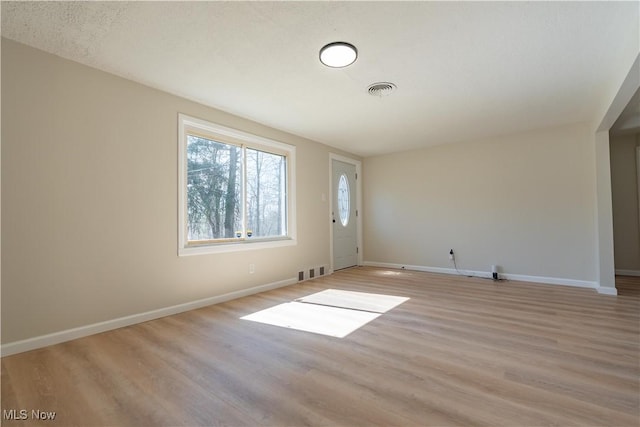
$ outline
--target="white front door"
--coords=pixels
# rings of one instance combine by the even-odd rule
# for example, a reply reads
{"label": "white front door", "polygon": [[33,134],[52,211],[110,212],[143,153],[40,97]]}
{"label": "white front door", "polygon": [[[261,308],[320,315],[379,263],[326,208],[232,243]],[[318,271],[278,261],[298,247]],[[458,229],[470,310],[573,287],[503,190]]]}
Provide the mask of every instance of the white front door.
{"label": "white front door", "polygon": [[333,255],[333,269],[338,270],[357,265],[358,253],[357,241],[356,200],[356,165],[345,163],[334,159],[332,162],[332,199]]}

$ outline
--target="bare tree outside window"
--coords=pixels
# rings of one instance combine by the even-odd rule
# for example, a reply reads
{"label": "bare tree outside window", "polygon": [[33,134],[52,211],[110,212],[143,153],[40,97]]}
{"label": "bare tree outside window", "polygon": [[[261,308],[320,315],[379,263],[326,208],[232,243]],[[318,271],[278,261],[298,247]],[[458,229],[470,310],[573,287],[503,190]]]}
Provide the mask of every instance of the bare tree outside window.
{"label": "bare tree outside window", "polygon": [[286,156],[265,151],[223,143],[199,136],[188,134],[187,139],[187,232],[189,241],[205,241],[221,239],[258,238],[286,236],[286,187]]}
{"label": "bare tree outside window", "polygon": [[286,235],[286,217],[282,214],[285,212],[286,196],[285,190],[286,186],[286,156],[274,154],[252,149],[246,149],[247,183],[247,226],[254,236],[261,237],[281,236]]}
{"label": "bare tree outside window", "polygon": [[242,183],[241,164],[241,147],[221,143],[197,136],[187,135],[187,194],[188,240],[209,240],[234,238],[236,230],[241,228],[242,215],[241,206]]}

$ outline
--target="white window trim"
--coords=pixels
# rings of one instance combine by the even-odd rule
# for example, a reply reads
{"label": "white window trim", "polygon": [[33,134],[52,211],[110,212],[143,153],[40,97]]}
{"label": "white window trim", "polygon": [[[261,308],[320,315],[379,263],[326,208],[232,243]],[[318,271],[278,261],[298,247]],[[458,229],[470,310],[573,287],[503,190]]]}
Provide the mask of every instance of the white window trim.
{"label": "white window trim", "polygon": [[[296,147],[291,145],[220,125],[179,113],[178,120],[178,256],[184,256],[233,252],[281,247],[297,245],[296,200],[296,183],[295,179]],[[287,198],[287,236],[261,239],[214,243],[203,245],[188,245],[187,230],[187,198],[186,187],[187,179],[186,128],[196,129],[222,142],[238,142],[243,143],[252,148],[268,148],[273,149],[275,153],[286,153],[287,159],[287,181],[288,185]]]}

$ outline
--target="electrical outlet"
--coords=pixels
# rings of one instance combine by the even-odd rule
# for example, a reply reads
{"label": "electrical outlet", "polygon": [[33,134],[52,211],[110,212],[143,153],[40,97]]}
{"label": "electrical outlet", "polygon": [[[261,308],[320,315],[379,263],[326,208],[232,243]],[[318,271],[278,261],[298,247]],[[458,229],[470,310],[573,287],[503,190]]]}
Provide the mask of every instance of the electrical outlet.
{"label": "electrical outlet", "polygon": [[449,259],[452,260],[454,259],[454,253],[453,249],[450,249],[449,255]]}
{"label": "electrical outlet", "polygon": [[255,264],[251,263],[249,265],[249,274],[254,274],[255,272]]}

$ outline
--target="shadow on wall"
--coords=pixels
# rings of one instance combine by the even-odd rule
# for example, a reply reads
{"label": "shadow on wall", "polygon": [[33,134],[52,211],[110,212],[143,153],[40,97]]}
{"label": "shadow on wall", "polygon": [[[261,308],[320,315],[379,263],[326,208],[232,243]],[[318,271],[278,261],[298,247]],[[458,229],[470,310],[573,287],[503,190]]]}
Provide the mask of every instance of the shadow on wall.
{"label": "shadow on wall", "polygon": [[640,276],[640,147],[640,113],[637,106],[633,108],[634,100],[638,98],[637,92],[628,107],[611,129],[610,136],[610,152],[613,220],[615,267],[616,274],[623,275]]}

